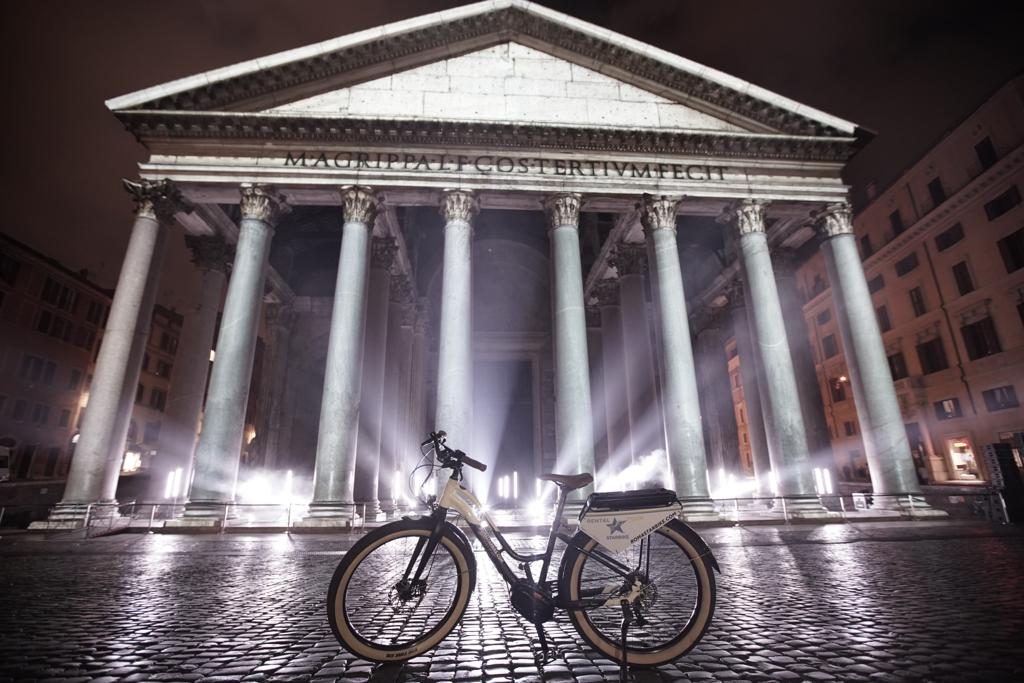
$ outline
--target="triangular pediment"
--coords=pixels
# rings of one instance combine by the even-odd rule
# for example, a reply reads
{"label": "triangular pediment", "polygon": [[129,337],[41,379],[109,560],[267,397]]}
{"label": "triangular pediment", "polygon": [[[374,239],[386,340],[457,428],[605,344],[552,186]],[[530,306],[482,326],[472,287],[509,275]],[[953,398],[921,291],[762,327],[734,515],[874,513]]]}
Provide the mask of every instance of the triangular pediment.
{"label": "triangular pediment", "polygon": [[485,121],[530,124],[544,123],[577,126],[647,128],[742,132],[747,129],[623,81],[519,43],[509,42],[425,65],[270,108],[264,113],[300,116],[419,119],[450,121]]}
{"label": "triangular pediment", "polygon": [[857,126],[713,69],[586,22],[524,0],[491,0],[430,14],[192,76],[110,100],[106,105],[125,119],[143,112],[176,113],[233,113],[239,115],[291,115],[375,118],[518,122],[555,124],[836,137],[853,137]]}

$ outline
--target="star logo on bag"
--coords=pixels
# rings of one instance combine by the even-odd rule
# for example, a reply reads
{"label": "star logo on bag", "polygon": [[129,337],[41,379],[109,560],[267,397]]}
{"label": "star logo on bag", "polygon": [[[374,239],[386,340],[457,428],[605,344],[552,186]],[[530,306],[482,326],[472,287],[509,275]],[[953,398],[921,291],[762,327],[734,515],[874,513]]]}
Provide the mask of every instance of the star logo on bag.
{"label": "star logo on bag", "polygon": [[624,533],[623,527],[624,523],[624,520],[620,521],[613,517],[612,523],[606,524],[609,528],[609,535],[620,533]]}

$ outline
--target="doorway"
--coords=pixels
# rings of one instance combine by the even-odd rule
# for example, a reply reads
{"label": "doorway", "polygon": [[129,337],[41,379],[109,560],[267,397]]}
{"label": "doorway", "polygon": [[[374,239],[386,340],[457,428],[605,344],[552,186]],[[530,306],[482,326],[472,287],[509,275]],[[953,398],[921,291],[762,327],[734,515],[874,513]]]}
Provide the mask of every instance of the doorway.
{"label": "doorway", "polygon": [[535,472],[535,427],[533,362],[525,359],[476,360],[474,370],[473,444],[477,453],[474,457],[489,465],[488,478],[479,476],[478,493],[485,495],[490,507],[513,508],[531,498],[534,492]]}

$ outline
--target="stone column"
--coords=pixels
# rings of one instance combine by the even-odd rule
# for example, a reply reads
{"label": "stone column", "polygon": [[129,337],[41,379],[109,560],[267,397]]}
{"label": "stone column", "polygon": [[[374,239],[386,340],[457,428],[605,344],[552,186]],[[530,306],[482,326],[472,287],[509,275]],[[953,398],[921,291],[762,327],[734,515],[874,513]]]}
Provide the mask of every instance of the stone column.
{"label": "stone column", "polygon": [[341,189],[344,224],[332,313],[318,435],[314,480],[314,494],[308,517],[299,524],[306,526],[340,526],[353,517],[354,484],[362,370],[363,344],[371,235],[379,201],[368,187],[349,186]]}
{"label": "stone column", "polygon": [[87,506],[93,505],[91,516],[116,514],[116,489],[124,453],[125,439],[151,320],[163,259],[168,225],[176,212],[185,208],[180,193],[170,181],[122,182],[136,202],[136,216],[98,355],[79,441],[71,464],[63,497],[46,521],[34,525],[43,528],[75,528],[83,525]]}
{"label": "stone column", "polygon": [[644,275],[647,270],[647,250],[643,243],[623,243],[617,245],[611,261],[619,276],[620,294],[626,375],[625,389],[628,400],[631,458],[634,462],[655,450],[664,447],[664,427],[655,396],[655,373],[646,298],[644,291]]}
{"label": "stone column", "polygon": [[[427,376],[428,361],[427,338],[427,306],[421,299],[412,308],[412,333],[409,381],[410,379],[409,398],[410,403],[406,430],[409,440],[407,446],[413,450],[426,438],[427,433],[433,429],[426,424]],[[409,451],[418,459],[418,451]]]}
{"label": "stone column", "polygon": [[279,304],[268,305],[265,310],[265,322],[270,339],[264,359],[262,376],[263,380],[260,396],[260,414],[256,432],[256,436],[262,458],[262,467],[269,469],[281,468],[282,435],[281,430],[285,388],[287,380],[287,367],[290,356],[289,349],[292,329],[295,322],[295,316],[290,304]]}
{"label": "stone column", "polygon": [[362,361],[362,382],[359,409],[359,437],[356,444],[357,456],[355,478],[355,500],[372,520],[381,512],[379,492],[382,458],[382,438],[384,434],[384,409],[386,358],[389,342],[388,320],[391,279],[391,268],[397,248],[394,239],[389,237],[374,237],[372,241]]}
{"label": "stone column", "polygon": [[[441,306],[440,316],[436,397],[436,414],[433,429],[444,430],[448,435],[448,446],[471,453],[471,430],[473,392],[472,315],[472,232],[471,219],[477,210],[476,200],[470,191],[452,190],[444,193],[440,212],[445,220]],[[437,482],[439,487],[443,488],[446,476],[442,473]]]}
{"label": "stone column", "polygon": [[[920,493],[904,425],[875,312],[854,237],[850,209],[846,204],[831,205],[823,216],[822,231],[825,238],[822,247],[825,258],[852,388],[874,492],[880,494],[907,493],[916,494]],[[910,505],[908,499],[897,500],[875,497],[875,505],[881,507],[887,505],[902,508]],[[918,514],[943,514],[925,506],[923,501],[915,501],[913,513]]]}
{"label": "stone column", "polygon": [[617,279],[609,278],[597,283],[595,293],[601,313],[601,355],[603,399],[606,415],[608,461],[602,476],[607,477],[625,468],[632,458],[629,436],[629,417],[623,329],[621,311],[619,304],[619,285]]}
{"label": "stone column", "polygon": [[702,423],[707,449],[708,463],[713,491],[721,488],[726,482],[722,480],[724,474],[737,474],[739,470],[738,436],[734,405],[732,401],[727,360],[724,345],[725,337],[718,321],[714,320],[697,335],[696,342],[697,371],[702,410]]}
{"label": "stone column", "polygon": [[405,315],[404,304],[409,297],[410,286],[406,275],[390,276],[388,312],[386,324],[386,349],[383,388],[383,409],[381,415],[381,427],[378,481],[378,494],[382,511],[390,515],[396,510],[395,474],[400,462],[399,455],[401,450],[399,438],[403,409],[400,386],[403,365],[408,372],[407,349],[404,345],[403,324]]}
{"label": "stone column", "polygon": [[218,525],[224,516],[224,505],[234,502],[247,401],[250,387],[270,248],[276,220],[286,207],[281,196],[267,186],[244,184],[241,189],[241,221],[234,262],[225,300],[200,437],[195,456],[195,472],[182,524]]}
{"label": "stone column", "polygon": [[805,430],[783,315],[771,263],[765,229],[763,203],[745,199],[735,206],[733,218],[739,238],[740,258],[748,293],[751,299],[751,314],[757,351],[765,379],[763,408],[768,436],[776,442],[770,446],[771,453],[777,455],[779,462],[773,462],[773,471],[778,482],[780,494],[789,499],[786,503],[789,515],[797,517],[818,517],[828,515],[815,494]]}
{"label": "stone column", "polygon": [[742,285],[735,282],[729,296],[733,328],[740,364],[740,377],[743,391],[749,444],[751,449],[755,480],[757,485],[753,495],[759,497],[772,496],[770,477],[771,465],[758,382],[757,361],[748,324],[748,315]]}
{"label": "stone column", "polygon": [[587,330],[587,340],[593,423],[592,437],[594,445],[594,467],[595,487],[600,487],[599,474],[608,467],[608,443],[607,410],[605,404],[604,375],[602,365],[603,352],[600,308],[589,304],[586,308]]}
{"label": "stone column", "polygon": [[791,251],[776,252],[773,262],[780,299],[793,361],[811,461],[814,466],[828,469],[833,482],[838,482],[829,429],[826,416],[801,298],[796,282],[797,258]]}
{"label": "stone column", "polygon": [[414,497],[408,486],[408,474],[412,465],[418,458],[417,447],[423,437],[419,437],[420,429],[412,429],[414,406],[412,400],[413,383],[412,374],[414,368],[413,349],[414,329],[417,313],[412,294],[413,285],[404,292],[401,310],[398,351],[399,355],[398,372],[397,397],[398,404],[393,427],[393,442],[395,446],[393,469],[398,471],[399,475],[397,483],[398,489],[393,492],[397,508],[404,508]]}
{"label": "stone column", "polygon": [[641,220],[647,237],[653,244],[651,268],[658,283],[658,316],[662,329],[661,336],[665,351],[664,366],[664,411],[668,458],[676,491],[682,502],[687,519],[716,517],[709,495],[707,469],[702,430],[699,398],[676,234],[676,215],[679,201],[644,195],[641,205]]}
{"label": "stone column", "polygon": [[176,494],[172,492],[172,498],[183,498],[187,492],[193,469],[193,458],[210,368],[210,355],[216,329],[217,315],[221,305],[227,278],[228,265],[233,255],[231,250],[221,237],[186,235],[185,240],[192,254],[192,260],[200,274],[201,284],[199,299],[193,308],[185,313],[183,329],[172,376],[158,452],[151,483],[151,500],[163,500],[167,477],[182,468]]}
{"label": "stone column", "polygon": [[[553,266],[553,337],[555,350],[556,438],[556,462],[561,470],[573,473],[594,473],[593,428],[583,278],[579,247],[579,226],[580,195],[568,193],[551,196],[544,204],[548,214]],[[584,500],[593,487],[585,487],[572,493],[573,499]]]}

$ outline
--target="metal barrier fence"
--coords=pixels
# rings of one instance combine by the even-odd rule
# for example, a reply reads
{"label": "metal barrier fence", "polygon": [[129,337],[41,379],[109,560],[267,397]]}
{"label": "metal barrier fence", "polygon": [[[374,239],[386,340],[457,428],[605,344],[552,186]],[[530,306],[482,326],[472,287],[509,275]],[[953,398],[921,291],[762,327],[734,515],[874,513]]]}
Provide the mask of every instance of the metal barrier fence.
{"label": "metal barrier fence", "polygon": [[[985,521],[1007,523],[1006,509],[1000,493],[993,488],[974,492],[907,494],[875,494],[868,491],[819,496],[819,500],[834,520],[849,522],[894,519],[940,519]],[[86,538],[124,531],[142,531],[162,528],[166,521],[183,517],[185,506],[183,502],[142,502],[132,501],[115,505],[87,505],[83,522]],[[221,530],[285,531],[293,528],[306,517],[308,509],[305,503],[279,504],[235,504],[224,504],[222,515],[215,528]],[[796,501],[782,497],[715,499],[716,508],[722,521],[740,525],[755,523],[792,523],[805,517],[793,510]],[[31,522],[45,520],[53,508],[52,504],[17,504],[0,506],[0,528],[25,529]],[[364,504],[354,504],[347,526],[354,529],[387,521],[412,512],[424,512],[425,508],[404,506],[396,510],[375,514]],[[551,511],[542,516],[528,514],[524,508],[513,508],[497,511],[499,523],[538,526],[550,523]]]}

